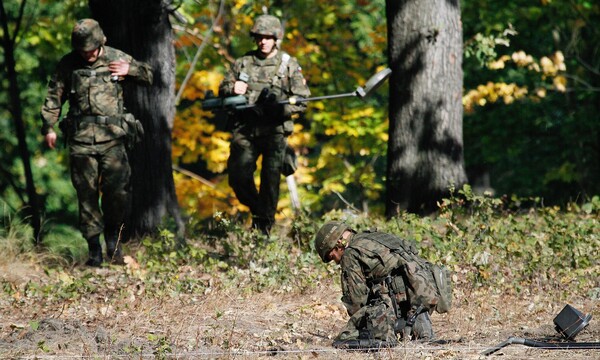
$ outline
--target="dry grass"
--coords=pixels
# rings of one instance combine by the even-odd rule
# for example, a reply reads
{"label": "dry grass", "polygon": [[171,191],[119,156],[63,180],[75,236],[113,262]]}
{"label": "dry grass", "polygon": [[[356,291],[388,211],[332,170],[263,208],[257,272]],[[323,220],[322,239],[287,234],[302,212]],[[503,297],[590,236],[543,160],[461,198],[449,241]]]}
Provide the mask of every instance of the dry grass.
{"label": "dry grass", "polygon": [[[395,348],[374,353],[348,352],[331,348],[332,340],[347,318],[340,300],[340,288],[332,281],[327,281],[304,293],[269,291],[247,294],[234,288],[225,288],[216,281],[202,294],[173,294],[159,298],[149,295],[140,282],[121,282],[123,268],[73,269],[72,277],[90,275],[107,283],[106,290],[86,294],[77,300],[58,302],[29,301],[24,294],[0,297],[0,355],[4,358],[67,358],[71,357],[108,358],[207,358],[230,359],[234,358],[361,359],[379,358],[390,359],[480,359],[482,351],[513,336],[539,339],[556,335],[551,322],[565,304],[548,293],[534,293],[490,295],[489,289],[481,288],[476,290],[460,283],[455,292],[455,308],[448,314],[431,316],[438,340],[446,340],[447,344],[405,343]],[[561,351],[531,348],[520,345],[512,345],[491,356],[503,359],[598,359],[598,350]],[[33,278],[44,282],[43,270],[23,263],[2,268],[3,283],[28,281]],[[600,314],[600,302],[573,294],[568,303],[597,318]],[[600,342],[600,327],[593,321],[578,337],[579,341]],[[32,328],[32,322],[37,323],[37,331]]]}

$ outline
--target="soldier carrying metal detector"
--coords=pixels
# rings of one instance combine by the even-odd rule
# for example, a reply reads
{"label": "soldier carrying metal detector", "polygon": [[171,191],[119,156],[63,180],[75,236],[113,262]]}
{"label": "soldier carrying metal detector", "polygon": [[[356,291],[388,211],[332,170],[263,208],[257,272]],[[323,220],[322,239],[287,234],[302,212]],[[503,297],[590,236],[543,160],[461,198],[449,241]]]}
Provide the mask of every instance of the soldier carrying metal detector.
{"label": "soldier carrying metal detector", "polygon": [[[280,105],[275,102],[296,96],[309,97],[310,91],[304,78],[298,60],[279,48],[283,37],[283,28],[279,19],[271,15],[259,15],[248,33],[253,39],[256,47],[239,58],[231,65],[219,87],[219,94],[223,96],[243,96],[251,105],[256,103],[260,105],[233,112],[228,117],[228,127],[231,131],[230,153],[227,163],[229,183],[239,201],[250,209],[252,216],[252,228],[268,236],[275,219],[279,194],[281,173],[285,170],[283,164],[286,156],[287,138],[293,131],[293,122],[307,109],[304,103]],[[257,189],[254,179],[259,157],[261,160],[260,185]]]}
{"label": "soldier carrying metal detector", "polygon": [[[370,79],[364,88],[360,87],[355,91],[350,93],[317,97],[310,97],[310,93],[297,60],[278,48],[283,35],[283,29],[278,19],[270,15],[262,15],[256,18],[254,26],[249,32],[256,42],[256,49],[237,59],[228,72],[219,87],[219,99],[208,93],[202,104],[204,110],[228,113],[228,128],[232,131],[231,150],[228,161],[229,183],[241,203],[249,207],[252,215],[252,227],[268,236],[275,219],[281,174],[286,176],[293,205],[299,206],[292,175],[296,167],[294,151],[287,146],[287,138],[293,131],[293,122],[306,108],[306,103],[310,101],[355,96],[364,98],[378,87],[392,72],[388,69],[380,72]],[[262,167],[260,175],[260,186],[257,190],[254,181],[254,174],[258,157],[262,155]]]}

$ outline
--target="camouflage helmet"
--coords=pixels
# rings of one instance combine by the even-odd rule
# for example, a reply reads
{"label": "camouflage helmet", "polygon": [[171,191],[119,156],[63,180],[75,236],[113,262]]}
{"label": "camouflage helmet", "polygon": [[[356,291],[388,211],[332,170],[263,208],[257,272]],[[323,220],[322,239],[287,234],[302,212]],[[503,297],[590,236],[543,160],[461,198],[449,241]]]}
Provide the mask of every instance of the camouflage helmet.
{"label": "camouflage helmet", "polygon": [[330,262],[329,255],[330,251],[336,247],[338,241],[346,230],[353,231],[349,226],[344,223],[336,221],[331,221],[324,224],[319,230],[315,236],[315,248],[321,258],[323,262]]}
{"label": "camouflage helmet", "polygon": [[71,42],[73,50],[86,51],[91,51],[96,49],[103,45],[106,41],[106,38],[99,24],[96,20],[87,18],[89,19],[82,19],[78,21],[73,28],[71,38]]}
{"label": "camouflage helmet", "polygon": [[250,32],[251,36],[261,35],[266,36],[274,36],[277,40],[281,40],[283,36],[283,28],[280,21],[277,17],[270,15],[260,15],[255,19],[254,24]]}

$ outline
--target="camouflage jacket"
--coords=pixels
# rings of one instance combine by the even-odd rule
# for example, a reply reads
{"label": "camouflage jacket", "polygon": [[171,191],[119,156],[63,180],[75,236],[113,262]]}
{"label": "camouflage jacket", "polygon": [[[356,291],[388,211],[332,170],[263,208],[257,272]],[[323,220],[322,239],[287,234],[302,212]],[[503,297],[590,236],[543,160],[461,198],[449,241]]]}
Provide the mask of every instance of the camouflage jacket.
{"label": "camouflage jacket", "polygon": [[101,56],[93,63],[87,63],[75,50],[63,57],[58,64],[48,84],[47,95],[41,110],[42,126],[41,132],[44,136],[53,128],[59,120],[64,102],[69,101],[69,112],[64,120],[72,123],[72,131],[68,134],[71,139],[78,143],[91,144],[109,141],[125,136],[125,131],[119,126],[113,123],[105,124],[81,121],[83,116],[105,116],[117,118],[124,113],[123,100],[123,93],[121,81],[112,81],[107,65],[112,61],[123,59],[130,62],[129,72],[125,80],[130,79],[143,84],[152,84],[153,77],[151,68],[148,64],[137,61],[127,54],[119,50],[103,45]]}
{"label": "camouflage jacket", "polygon": [[366,304],[383,299],[389,297],[389,290],[384,280],[390,274],[396,296],[396,300],[400,302],[408,300],[412,305],[424,304],[426,306],[436,302],[437,295],[435,291],[435,285],[426,261],[418,257],[416,248],[414,244],[390,234],[379,232],[367,232],[353,235],[350,239],[341,260],[341,282],[343,294],[342,301],[351,316]]}
{"label": "camouflage jacket", "polygon": [[[233,90],[236,81],[243,80],[243,76],[247,75],[248,90],[245,95],[250,105],[256,103],[262,90],[267,87],[269,92],[275,95],[277,100],[284,100],[293,96],[310,97],[310,91],[303,76],[297,59],[280,50],[273,58],[262,59],[257,54],[257,49],[237,59],[221,83],[219,89],[219,96],[229,96],[234,95]],[[241,113],[236,120],[238,124],[234,124],[234,128],[247,127],[259,127],[265,132],[282,133],[291,132],[293,125],[291,120],[306,109],[306,103],[299,103],[295,105],[284,105],[282,111],[274,114],[265,113],[262,119],[252,119],[253,113],[249,111]]]}

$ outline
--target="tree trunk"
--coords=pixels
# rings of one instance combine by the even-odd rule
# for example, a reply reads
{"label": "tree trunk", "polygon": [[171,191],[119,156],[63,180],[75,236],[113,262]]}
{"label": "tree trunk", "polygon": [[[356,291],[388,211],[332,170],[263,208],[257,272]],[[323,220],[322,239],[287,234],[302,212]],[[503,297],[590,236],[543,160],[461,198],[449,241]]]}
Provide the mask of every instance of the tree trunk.
{"label": "tree trunk", "polygon": [[388,145],[386,215],[391,218],[403,210],[415,213],[426,214],[435,211],[437,202],[448,193],[451,186],[461,187],[467,181],[463,161],[462,116],[462,25],[460,19],[459,0],[434,0],[412,1],[386,0],[388,38],[388,58],[392,72],[389,91],[389,108],[390,124]]}
{"label": "tree trunk", "polygon": [[[9,110],[12,115],[18,140],[20,156],[23,164],[25,174],[27,197],[28,195],[28,207],[27,212],[30,218],[34,233],[36,244],[41,243],[40,234],[41,225],[40,216],[40,212],[38,200],[38,195],[35,188],[30,159],[31,161],[30,153],[27,145],[26,138],[25,127],[23,121],[19,86],[17,77],[15,57],[15,39],[19,34],[14,33],[11,39],[8,23],[8,17],[5,11],[3,3],[0,3],[0,21],[2,25],[2,35],[1,39],[4,52],[4,62],[7,72],[6,79],[8,80],[10,101]],[[18,17],[17,22],[23,21],[21,17]],[[25,8],[25,2],[23,2],[21,7]],[[20,28],[20,26],[15,26],[15,28]]]}
{"label": "tree trunk", "polygon": [[173,45],[172,30],[164,0],[89,0],[89,5],[93,15],[100,23],[108,40],[107,45],[117,48],[131,55],[137,60],[149,63],[154,69],[154,83],[151,87],[128,84],[125,90],[125,105],[128,111],[134,114],[143,124],[145,132],[144,141],[137,145],[130,155],[132,171],[132,211],[129,223],[130,234],[138,236],[155,231],[157,226],[161,224],[167,214],[174,218],[178,235],[183,236],[184,227],[176,197],[172,171],[171,148],[171,134],[175,112],[174,96],[175,78],[175,53]]}

